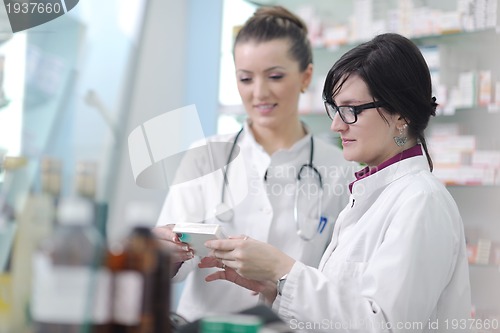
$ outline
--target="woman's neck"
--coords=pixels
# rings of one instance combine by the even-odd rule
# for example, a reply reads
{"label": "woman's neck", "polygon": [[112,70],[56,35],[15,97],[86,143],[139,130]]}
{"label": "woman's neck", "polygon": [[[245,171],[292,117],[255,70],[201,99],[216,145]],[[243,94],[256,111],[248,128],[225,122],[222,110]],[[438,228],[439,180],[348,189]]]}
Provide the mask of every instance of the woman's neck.
{"label": "woman's neck", "polygon": [[251,129],[255,139],[264,149],[270,156],[275,152],[281,149],[288,149],[307,134],[303,124],[298,120],[292,124],[288,124],[285,126],[281,126],[277,128],[270,128],[250,125],[250,129]]}

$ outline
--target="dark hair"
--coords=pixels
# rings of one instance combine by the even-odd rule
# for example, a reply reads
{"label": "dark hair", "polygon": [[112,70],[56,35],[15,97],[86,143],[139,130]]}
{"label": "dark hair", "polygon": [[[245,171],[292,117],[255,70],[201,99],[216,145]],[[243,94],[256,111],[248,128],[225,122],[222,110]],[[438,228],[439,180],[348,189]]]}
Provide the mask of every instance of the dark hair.
{"label": "dark hair", "polygon": [[292,58],[298,61],[300,70],[304,71],[308,65],[312,63],[312,52],[306,25],[300,18],[281,6],[271,6],[269,7],[261,7],[255,11],[252,17],[250,17],[239,31],[235,39],[234,46],[243,42],[254,41],[258,43],[265,42],[277,39],[286,39],[290,41],[290,46],[289,53]]}
{"label": "dark hair", "polygon": [[426,154],[430,169],[432,172],[433,164],[428,151],[424,131],[428,124],[431,115],[434,116],[437,104],[432,96],[432,87],[429,69],[418,47],[408,39],[400,35],[392,33],[385,33],[377,36],[370,41],[361,44],[344,54],[331,68],[326,78],[323,93],[323,99],[331,101],[340,90],[343,84],[351,74],[359,75],[367,85],[370,93],[374,99],[384,102],[384,108],[390,114],[400,114],[408,124],[409,135],[418,139],[422,145]]}

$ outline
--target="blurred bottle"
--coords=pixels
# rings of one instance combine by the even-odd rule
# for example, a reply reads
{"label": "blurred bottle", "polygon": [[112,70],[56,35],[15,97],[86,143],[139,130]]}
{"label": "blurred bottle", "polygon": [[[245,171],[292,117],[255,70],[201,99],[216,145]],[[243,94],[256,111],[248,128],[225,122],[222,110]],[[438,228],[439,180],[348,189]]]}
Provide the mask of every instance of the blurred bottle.
{"label": "blurred bottle", "polygon": [[55,205],[57,205],[59,198],[61,194],[62,174],[62,164],[60,160],[54,158],[48,157],[44,157],[40,163],[40,170],[41,192],[48,195],[52,196]]}
{"label": "blurred bottle", "polygon": [[108,207],[107,202],[102,202],[97,199],[98,175],[98,164],[93,161],[79,161],[76,166],[75,183],[75,191],[78,196],[85,198],[93,202],[95,215],[95,226],[103,238],[106,239],[106,226]]}
{"label": "blurred bottle", "polygon": [[169,320],[170,305],[170,278],[169,274],[170,260],[169,254],[163,250],[150,228],[154,225],[157,217],[151,206],[143,203],[133,203],[126,208],[126,223],[131,231],[122,244],[113,246],[107,260],[108,266],[112,273],[113,286],[112,290],[112,301],[113,333],[167,333],[171,332]]}
{"label": "blurred bottle", "polygon": [[12,253],[12,278],[13,314],[13,323],[19,333],[23,331],[30,325],[29,310],[33,274],[32,265],[32,260],[38,244],[50,235],[53,229],[53,223],[55,215],[53,197],[45,193],[39,193],[28,196],[25,203],[24,208],[17,221],[18,227]]}
{"label": "blurred bottle", "polygon": [[35,333],[52,333],[109,332],[110,306],[110,276],[108,271],[102,266],[105,252],[105,246],[99,234],[95,229],[93,225],[94,220],[93,207],[90,201],[75,197],[61,199],[57,212],[57,217],[59,224],[49,238],[42,242],[33,259],[34,278],[31,307]]}
{"label": "blurred bottle", "polygon": [[88,199],[94,202],[96,198],[97,180],[97,163],[90,161],[79,161],[76,166],[75,183],[75,188],[77,195]]}
{"label": "blurred bottle", "polygon": [[[55,205],[59,197],[61,184],[61,165],[60,161],[55,159],[46,157],[40,163],[40,172],[39,177],[42,184],[41,191],[37,193],[30,193],[27,197],[16,220],[17,229],[12,250],[11,264],[12,282],[12,320],[14,332],[24,332],[29,328],[30,320],[29,306],[30,302],[32,282],[32,260],[37,244],[50,235],[53,229],[53,224],[55,216]],[[22,159],[18,158],[11,161],[17,165],[22,165]],[[4,159],[4,164],[6,168],[10,165]]]}

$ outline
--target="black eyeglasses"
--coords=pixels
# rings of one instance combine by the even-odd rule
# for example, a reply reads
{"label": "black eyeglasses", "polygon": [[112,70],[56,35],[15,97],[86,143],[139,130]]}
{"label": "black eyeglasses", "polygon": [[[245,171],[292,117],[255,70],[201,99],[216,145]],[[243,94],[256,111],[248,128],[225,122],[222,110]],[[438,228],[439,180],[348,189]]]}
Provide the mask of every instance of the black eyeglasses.
{"label": "black eyeglasses", "polygon": [[338,112],[343,122],[347,124],[354,124],[357,120],[357,116],[364,110],[373,108],[384,107],[385,103],[378,101],[360,105],[358,106],[338,106],[331,102],[325,100],[324,103],[326,111],[330,119],[333,120],[336,112]]}

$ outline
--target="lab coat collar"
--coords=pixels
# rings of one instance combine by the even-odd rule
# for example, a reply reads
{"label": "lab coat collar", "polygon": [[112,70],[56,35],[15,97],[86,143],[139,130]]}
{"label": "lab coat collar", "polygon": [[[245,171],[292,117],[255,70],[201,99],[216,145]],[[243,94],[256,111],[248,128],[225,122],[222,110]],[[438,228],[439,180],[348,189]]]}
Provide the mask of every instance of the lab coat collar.
{"label": "lab coat collar", "polygon": [[[305,146],[310,144],[310,139],[312,135],[309,128],[305,123],[301,122],[306,134],[305,136],[296,142],[288,149],[281,149],[275,152],[273,155],[277,154],[281,154],[281,152],[285,152],[295,153],[301,150]],[[249,140],[245,143],[248,143],[256,147],[258,147],[261,152],[267,154],[262,146],[256,141],[252,131],[250,127],[250,120],[248,119],[244,122],[243,127],[244,127],[242,135],[243,135],[242,142],[243,144],[244,140]]]}
{"label": "lab coat collar", "polygon": [[[264,175],[271,165],[278,165],[283,164],[296,159],[289,157],[300,154],[305,149],[309,149],[310,145],[310,139],[312,135],[308,127],[302,122],[302,125],[306,131],[306,135],[295,143],[288,149],[281,149],[269,156],[262,146],[256,141],[250,126],[250,121],[248,118],[244,123],[242,137],[240,142],[242,147],[250,147],[252,151],[253,159],[261,162],[256,163],[256,168],[259,178],[263,179]],[[302,162],[306,163],[307,161]]]}
{"label": "lab coat collar", "polygon": [[242,136],[240,139],[240,144],[243,149],[249,150],[249,157],[252,162],[252,166],[257,174],[258,179],[263,179],[265,173],[271,160],[270,156],[267,153],[259,143],[255,139],[253,133],[250,128],[249,120],[247,119],[243,124],[243,131]]}
{"label": "lab coat collar", "polygon": [[356,199],[368,196],[379,188],[383,187],[396,180],[408,174],[423,171],[429,171],[429,165],[420,145],[418,145],[408,150],[409,152],[401,159],[397,159],[385,165],[382,169],[378,168],[375,172],[365,175],[352,183],[352,195],[354,199]]}
{"label": "lab coat collar", "polygon": [[354,173],[356,180],[349,184],[349,189],[352,194],[352,188],[354,183],[375,173],[393,164],[405,159],[423,154],[421,147],[418,143],[417,145],[403,151],[383,162],[375,168],[371,168],[368,166],[359,171]]}
{"label": "lab coat collar", "polygon": [[248,119],[244,121],[243,126],[244,127],[242,135],[243,135],[242,142],[242,143],[249,144],[255,147],[258,147],[259,151],[263,153],[266,153],[262,146],[256,141],[252,131],[250,127],[250,120]]}

